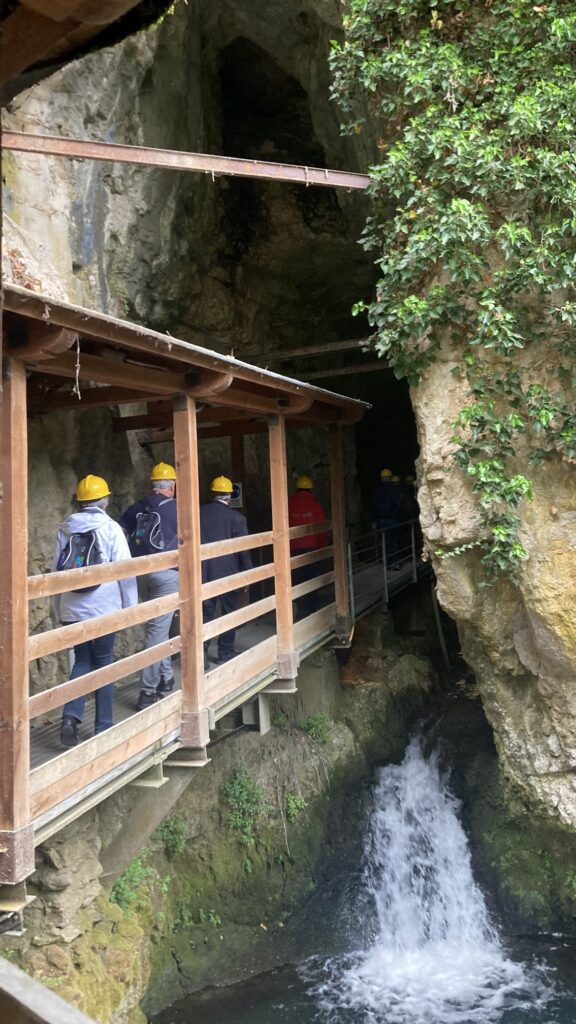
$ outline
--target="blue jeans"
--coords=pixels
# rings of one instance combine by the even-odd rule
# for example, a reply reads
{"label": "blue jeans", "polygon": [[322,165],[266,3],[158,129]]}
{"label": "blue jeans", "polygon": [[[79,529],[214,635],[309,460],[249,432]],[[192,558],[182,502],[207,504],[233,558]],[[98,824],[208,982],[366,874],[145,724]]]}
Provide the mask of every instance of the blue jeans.
{"label": "blue jeans", "polygon": [[[179,572],[172,569],[151,573],[139,578],[139,594],[141,602],[149,600],[179,592]],[[167,657],[144,668],[141,675],[141,689],[149,693],[154,694],[160,682],[173,680],[174,676],[171,657]],[[168,640],[171,624],[175,613],[172,611],[152,619],[147,623],[145,645],[146,649]]]}
{"label": "blue jeans", "polygon": [[[71,680],[112,663],[114,646],[116,634],[115,632],[74,646],[75,662],[70,676]],[[113,684],[109,684],[95,691],[95,735],[113,726]],[[67,703],[63,709],[63,716],[68,716],[76,718],[78,722],[82,722],[86,696],[81,696]]]}

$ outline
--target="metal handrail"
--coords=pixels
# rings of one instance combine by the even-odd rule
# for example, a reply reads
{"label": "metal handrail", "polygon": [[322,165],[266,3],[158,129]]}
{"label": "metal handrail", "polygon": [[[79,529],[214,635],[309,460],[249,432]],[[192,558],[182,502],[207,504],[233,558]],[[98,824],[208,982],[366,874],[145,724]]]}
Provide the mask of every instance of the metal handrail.
{"label": "metal handrail", "polygon": [[392,596],[416,582],[420,576],[430,571],[430,565],[423,561],[417,550],[418,519],[409,519],[380,530],[373,528],[356,537],[352,537],[352,528],[360,524],[350,524],[348,530],[348,570],[351,613],[353,622],[379,604],[387,606]]}

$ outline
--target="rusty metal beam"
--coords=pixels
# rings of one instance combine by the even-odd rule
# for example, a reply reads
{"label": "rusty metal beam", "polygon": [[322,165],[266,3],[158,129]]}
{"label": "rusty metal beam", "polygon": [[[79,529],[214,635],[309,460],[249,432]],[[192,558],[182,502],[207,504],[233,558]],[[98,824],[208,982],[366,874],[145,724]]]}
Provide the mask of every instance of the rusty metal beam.
{"label": "rusty metal beam", "polygon": [[66,157],[143,165],[190,172],[236,176],[288,182],[309,186],[335,187],[350,190],[365,190],[370,182],[368,175],[337,170],[213,155],[91,141],[54,136],[39,136],[33,134],[7,131],[2,133],[1,140],[3,149],[16,151]]}
{"label": "rusty metal beam", "polygon": [[331,370],[328,369],[299,374],[301,378],[306,381],[316,379],[327,378],[373,372],[388,370],[389,366],[385,360],[381,360],[378,362],[373,362],[368,364],[336,368]]}
{"label": "rusty metal beam", "polygon": [[315,355],[326,354],[331,354],[335,352],[351,350],[364,347],[368,349],[374,340],[374,336],[365,338],[338,341],[300,347],[277,352],[267,358],[268,362],[274,363],[282,361],[286,361]]}

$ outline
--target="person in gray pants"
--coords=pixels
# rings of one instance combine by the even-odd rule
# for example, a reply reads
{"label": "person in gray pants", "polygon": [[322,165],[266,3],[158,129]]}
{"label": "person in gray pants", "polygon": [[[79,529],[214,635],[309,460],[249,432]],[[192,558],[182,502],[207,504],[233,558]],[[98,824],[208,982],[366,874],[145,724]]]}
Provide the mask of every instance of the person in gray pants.
{"label": "person in gray pants", "polygon": [[[175,497],[176,473],[173,467],[165,463],[159,463],[151,470],[151,494],[130,506],[118,520],[128,536],[131,553],[135,557],[163,551],[176,550],[178,546],[177,523],[177,510]],[[174,686],[174,678],[171,656],[143,668],[137,710],[143,710],[171,692]],[[138,577],[140,601],[146,601],[179,592],[179,573],[177,569],[167,569]],[[145,645],[147,649],[168,640],[174,611],[153,618],[147,623]]]}

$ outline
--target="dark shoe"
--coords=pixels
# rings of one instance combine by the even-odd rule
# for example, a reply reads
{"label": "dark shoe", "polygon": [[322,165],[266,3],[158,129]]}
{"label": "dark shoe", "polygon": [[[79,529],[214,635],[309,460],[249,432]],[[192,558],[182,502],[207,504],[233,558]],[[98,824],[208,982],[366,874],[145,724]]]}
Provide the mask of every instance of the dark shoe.
{"label": "dark shoe", "polygon": [[169,679],[162,679],[156,689],[156,693],[158,700],[166,696],[173,691],[175,681],[173,677]]}
{"label": "dark shoe", "polygon": [[216,661],[217,665],[223,664],[236,657],[239,652],[233,650],[229,652],[220,653],[219,651]]}
{"label": "dark shoe", "polygon": [[68,747],[73,747],[78,745],[78,737],[77,733],[78,727],[78,723],[76,718],[72,716],[64,716],[62,719],[60,731],[60,741],[63,746]]}
{"label": "dark shoe", "polygon": [[140,690],[138,701],[135,709],[138,711],[142,710],[156,703],[158,698],[156,692],[157,691],[151,692],[144,690]]}

